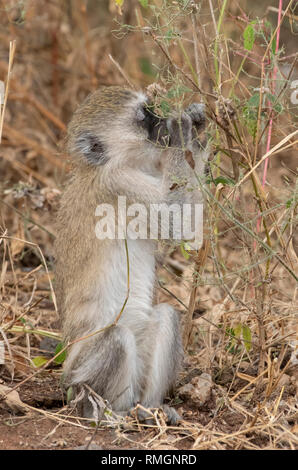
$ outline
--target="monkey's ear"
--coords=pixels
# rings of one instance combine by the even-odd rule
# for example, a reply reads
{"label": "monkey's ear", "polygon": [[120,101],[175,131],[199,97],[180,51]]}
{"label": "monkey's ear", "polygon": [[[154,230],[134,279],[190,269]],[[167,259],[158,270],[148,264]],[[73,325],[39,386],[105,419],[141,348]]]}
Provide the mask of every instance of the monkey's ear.
{"label": "monkey's ear", "polygon": [[96,165],[102,165],[106,163],[108,159],[107,158],[104,146],[97,136],[89,132],[84,132],[77,137],[76,142],[76,147],[79,152],[84,156],[89,164]]}

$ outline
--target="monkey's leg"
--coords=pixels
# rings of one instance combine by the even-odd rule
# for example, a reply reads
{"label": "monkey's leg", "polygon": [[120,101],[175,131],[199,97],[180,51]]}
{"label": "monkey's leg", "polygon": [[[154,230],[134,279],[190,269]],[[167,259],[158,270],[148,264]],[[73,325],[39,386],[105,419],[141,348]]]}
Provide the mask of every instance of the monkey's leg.
{"label": "monkey's leg", "polygon": [[[103,333],[77,343],[72,348],[64,366],[65,383],[67,387],[86,383],[99,395],[103,398],[106,399],[115,411],[127,410],[133,406],[139,399],[139,387],[137,379],[137,372],[138,368],[135,339],[134,336],[128,328],[121,326],[115,326],[107,330]],[[93,411],[91,403],[88,398],[84,398],[83,407],[83,416],[92,418]]]}
{"label": "monkey's leg", "polygon": [[[145,369],[145,387],[143,390],[140,401],[145,407],[152,408],[161,406],[167,393],[174,387],[183,357],[183,351],[181,339],[179,320],[177,313],[170,305],[163,303],[153,307],[152,317],[152,321],[154,325],[155,335],[149,335],[153,341],[144,345],[147,351],[147,363]],[[176,422],[179,416],[175,411],[164,405],[165,412],[171,422]]]}

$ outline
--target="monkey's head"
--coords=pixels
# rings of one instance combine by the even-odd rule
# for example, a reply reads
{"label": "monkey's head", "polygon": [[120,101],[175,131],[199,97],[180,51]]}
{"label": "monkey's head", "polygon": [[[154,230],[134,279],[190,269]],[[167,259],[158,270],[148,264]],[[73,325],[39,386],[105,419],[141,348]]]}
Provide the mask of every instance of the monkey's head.
{"label": "monkey's head", "polygon": [[138,158],[145,159],[154,157],[154,149],[167,144],[168,134],[166,120],[159,117],[154,113],[152,105],[143,93],[117,86],[102,87],[88,96],[81,106],[77,109],[68,127],[67,146],[68,152],[85,164],[100,167],[108,164],[114,167],[121,166],[124,162],[129,164],[130,154],[134,154],[135,160],[136,151],[143,149]]}

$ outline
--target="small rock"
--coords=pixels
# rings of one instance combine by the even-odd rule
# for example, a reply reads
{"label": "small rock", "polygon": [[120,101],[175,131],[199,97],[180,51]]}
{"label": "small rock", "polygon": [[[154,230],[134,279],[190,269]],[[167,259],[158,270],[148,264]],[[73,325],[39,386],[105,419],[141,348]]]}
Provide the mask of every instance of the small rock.
{"label": "small rock", "polygon": [[41,340],[40,345],[40,349],[45,352],[52,354],[54,354],[57,346],[59,343],[59,341],[53,338],[47,337],[45,337]]}
{"label": "small rock", "polygon": [[289,376],[290,375],[288,375],[284,373],[280,378],[278,384],[278,388],[281,388],[282,387],[290,384],[291,380]]}
{"label": "small rock", "polygon": [[212,387],[212,380],[210,374],[203,373],[199,376],[197,376],[192,379],[191,382],[185,385],[179,389],[179,395],[187,399],[191,400],[195,403],[202,405],[207,401],[210,396],[211,391]]}
{"label": "small rock", "polygon": [[247,361],[241,361],[241,363],[239,365],[239,369],[243,370],[247,370],[250,365],[251,364]]}
{"label": "small rock", "polygon": [[17,391],[13,390],[9,387],[2,384],[0,384],[0,408],[8,408],[12,411],[17,413],[18,412],[27,413],[28,409],[28,408],[21,400]]}

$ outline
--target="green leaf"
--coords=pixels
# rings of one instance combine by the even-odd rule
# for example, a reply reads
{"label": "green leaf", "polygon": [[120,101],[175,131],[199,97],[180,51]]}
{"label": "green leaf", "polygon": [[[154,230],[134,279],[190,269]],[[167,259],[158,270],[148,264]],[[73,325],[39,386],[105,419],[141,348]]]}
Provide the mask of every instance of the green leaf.
{"label": "green leaf", "polygon": [[[234,354],[236,352],[236,348],[235,347],[237,343],[235,336],[235,332],[233,328],[228,328],[227,326],[226,331],[226,335],[229,336],[229,342],[227,346],[226,345],[226,350],[230,353]],[[230,337],[232,336],[233,338]]]}
{"label": "green leaf", "polygon": [[168,116],[169,113],[171,108],[170,107],[169,103],[167,101],[163,100],[160,104],[160,108],[162,112],[164,117]]}
{"label": "green leaf", "polygon": [[[66,350],[65,350],[55,358],[54,363],[60,365],[58,364],[62,364],[65,361],[66,357]],[[54,355],[58,354],[65,346],[64,345],[61,341],[60,343],[58,343],[55,350],[55,354]]]}
{"label": "green leaf", "polygon": [[281,103],[277,103],[275,104],[274,104],[273,108],[276,113],[278,114],[282,113],[284,108],[283,107]]}
{"label": "green leaf", "polygon": [[256,93],[250,97],[248,101],[244,104],[243,109],[243,116],[249,133],[254,137],[255,137],[257,127],[258,113],[258,109],[260,100],[260,96],[259,93]]}
{"label": "green leaf", "polygon": [[180,246],[182,254],[186,260],[188,260],[190,256],[189,254],[185,249],[184,244],[181,244]]}
{"label": "green leaf", "polygon": [[246,325],[243,325],[242,328],[242,335],[245,342],[245,347],[246,351],[249,351],[251,348],[251,332],[250,328]]}
{"label": "green leaf", "polygon": [[267,95],[267,97],[271,103],[274,103],[275,101],[275,96],[273,94],[269,93],[265,94]]}
{"label": "green leaf", "polygon": [[275,35],[271,44],[271,49],[273,54],[275,55],[276,53],[276,43],[277,45],[276,39],[276,35]]}
{"label": "green leaf", "polygon": [[148,6],[148,0],[139,0],[139,3],[145,8],[149,7]]}
{"label": "green leaf", "polygon": [[156,76],[156,72],[155,71],[152,67],[150,60],[146,57],[143,57],[139,58],[139,65],[142,72],[146,75],[151,76],[149,77],[154,77]]}
{"label": "green leaf", "polygon": [[116,5],[121,7],[123,5],[124,1],[125,0],[115,0]]}
{"label": "green leaf", "polygon": [[261,94],[257,93],[253,95],[252,95],[248,101],[247,100],[247,105],[251,107],[258,107],[259,105],[260,95]]}
{"label": "green leaf", "polygon": [[47,363],[49,359],[43,356],[38,356],[34,358],[33,357],[32,361],[35,367],[38,368],[42,367],[43,365]]}
{"label": "green leaf", "polygon": [[184,93],[188,93],[192,91],[191,89],[183,85],[180,85],[173,87],[168,91],[167,96],[170,98],[178,98],[184,94]]}
{"label": "green leaf", "polygon": [[66,400],[67,404],[71,402],[70,401],[73,399],[74,394],[73,393],[73,387],[69,387],[67,390],[66,396]]}
{"label": "green leaf", "polygon": [[178,4],[183,8],[187,7],[189,3],[189,0],[178,0]]}
{"label": "green leaf", "polygon": [[187,251],[191,251],[192,249],[190,245],[186,242],[184,242],[184,247]]}
{"label": "green leaf", "polygon": [[221,184],[229,186],[235,186],[235,182],[231,178],[227,177],[220,176],[214,179],[214,183],[216,186],[221,183]]}
{"label": "green leaf", "polygon": [[234,334],[236,338],[240,338],[241,333],[242,329],[242,325],[240,322],[234,329]]}
{"label": "green leaf", "polygon": [[267,93],[267,97],[271,103],[275,112],[278,114],[280,114],[283,110],[284,109],[281,103],[280,103],[276,100],[276,96],[272,95],[271,93]]}
{"label": "green leaf", "polygon": [[169,29],[166,33],[165,36],[165,40],[169,41],[173,39],[174,36],[175,38],[175,33],[173,29]]}
{"label": "green leaf", "polygon": [[249,24],[245,29],[243,33],[244,43],[244,47],[247,51],[251,51],[253,47],[255,40],[255,32],[253,27],[252,24]]}

